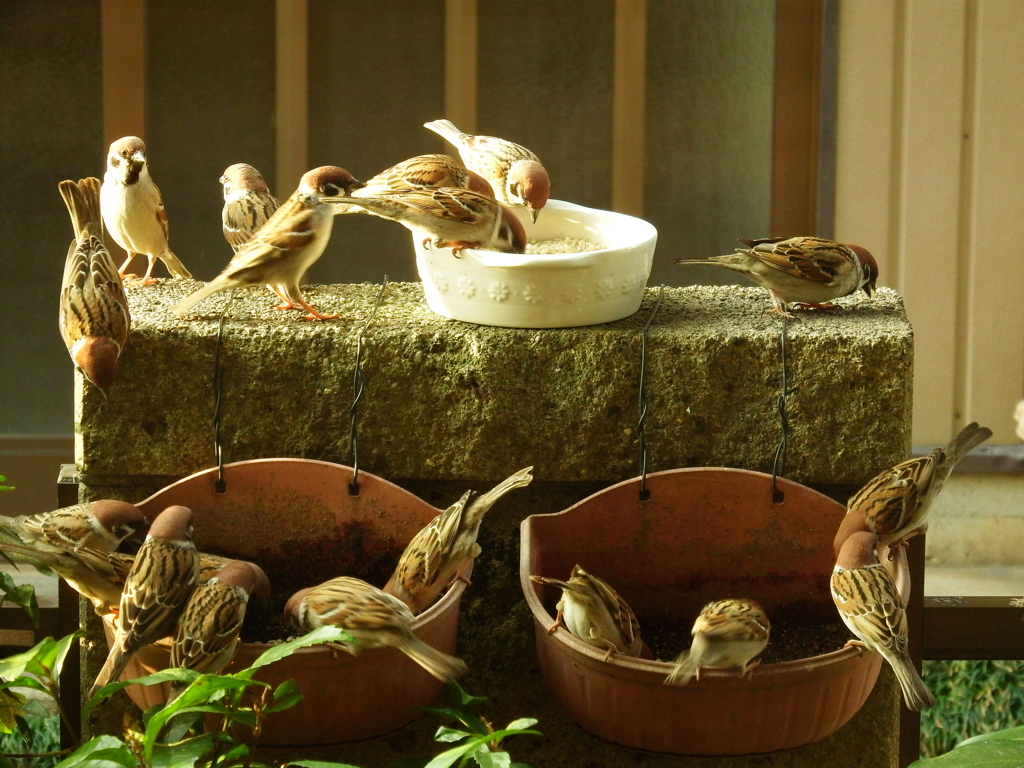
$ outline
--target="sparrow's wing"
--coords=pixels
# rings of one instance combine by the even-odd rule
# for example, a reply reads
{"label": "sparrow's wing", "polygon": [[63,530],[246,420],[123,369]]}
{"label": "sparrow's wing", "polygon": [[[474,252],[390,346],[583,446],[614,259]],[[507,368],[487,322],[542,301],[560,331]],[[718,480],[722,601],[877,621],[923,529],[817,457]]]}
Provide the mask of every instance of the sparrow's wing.
{"label": "sparrow's wing", "polygon": [[225,277],[246,279],[246,273],[251,270],[258,270],[273,261],[304,247],[314,240],[321,218],[314,209],[306,205],[300,199],[290,199],[276,211],[246,245],[239,250],[223,274]]}
{"label": "sparrow's wing", "polygon": [[749,241],[755,243],[748,251],[749,255],[768,266],[798,278],[824,284],[833,282],[842,271],[848,268],[851,262],[851,251],[839,243],[819,238],[801,237],[777,241]]}

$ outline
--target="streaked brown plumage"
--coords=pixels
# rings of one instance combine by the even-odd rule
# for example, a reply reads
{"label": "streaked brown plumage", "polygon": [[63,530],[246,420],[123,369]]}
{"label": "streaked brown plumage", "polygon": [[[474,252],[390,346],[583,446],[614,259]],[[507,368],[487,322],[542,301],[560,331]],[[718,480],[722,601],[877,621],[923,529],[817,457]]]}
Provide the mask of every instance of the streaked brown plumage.
{"label": "streaked brown plumage", "polygon": [[521,145],[496,137],[463,133],[448,120],[436,120],[424,124],[425,127],[441,136],[458,149],[461,158],[468,169],[477,173],[490,184],[497,200],[505,204],[526,206],[534,222],[550,196],[550,180],[548,174],[536,154]]}
{"label": "streaked brown plumage", "polygon": [[307,632],[322,626],[331,625],[344,629],[354,637],[355,642],[344,642],[339,645],[354,655],[367,648],[392,646],[408,656],[439,680],[450,682],[466,672],[465,663],[432,647],[415,635],[411,628],[413,614],[401,600],[359,579],[348,577],[337,577],[317,586],[298,591],[289,599],[284,614],[299,631]]}
{"label": "streaked brown plumage", "polygon": [[197,583],[199,566],[198,557],[192,541],[192,512],[183,506],[171,506],[160,513],[152,523],[149,534],[136,555],[122,592],[114,636],[107,659],[89,693],[89,699],[102,687],[120,676],[131,657],[143,646],[173,633],[179,616]]}
{"label": "streaked brown plumage", "polygon": [[699,680],[702,669],[707,668],[737,669],[740,676],[750,675],[759,662],[755,659],[764,649],[768,643],[771,626],[767,615],[761,606],[754,600],[732,598],[709,603],[702,610],[694,624],[691,632],[693,640],[689,651],[684,651],[676,660],[676,668],[666,677],[665,684],[684,686],[695,676]]}
{"label": "streaked brown plumage", "polygon": [[16,562],[49,568],[92,603],[98,616],[116,610],[119,604],[126,571],[122,570],[122,557],[128,557],[130,566],[131,556],[86,548],[66,549],[42,549],[0,541],[0,552],[7,554]]}
{"label": "streaked brown plumage", "polygon": [[490,185],[479,175],[465,168],[460,161],[446,154],[427,154],[413,157],[399,163],[378,174],[367,181],[366,187],[355,192],[354,197],[369,197],[383,192],[420,187],[453,187],[467,189],[493,198],[493,192]]}
{"label": "streaked brown plumage", "polygon": [[601,579],[585,571],[576,564],[568,581],[534,575],[529,576],[535,582],[559,587],[564,591],[557,605],[558,612],[555,623],[547,630],[551,635],[560,626],[565,626],[569,632],[588,644],[606,651],[605,656],[606,661],[616,652],[635,657],[640,655],[643,645],[637,620],[633,611],[611,586]]}
{"label": "streaked brown plumage", "polygon": [[394,571],[383,591],[402,599],[416,615],[434,602],[463,568],[467,560],[478,557],[481,550],[476,542],[483,517],[496,501],[511,490],[528,485],[532,481],[531,466],[511,476],[489,491],[469,501],[472,492],[468,491],[461,499],[440,514],[418,532],[405,549]]}
{"label": "streaked brown plumage", "polygon": [[263,177],[257,169],[245,163],[230,165],[223,173],[219,180],[223,187],[224,205],[222,211],[222,230],[225,238],[235,253],[254,236],[280,206],[279,201],[271,194]]}
{"label": "streaked brown plumage", "polygon": [[5,524],[10,529],[28,546],[51,551],[82,547],[105,551],[114,551],[128,537],[147,528],[149,524],[142,512],[134,505],[115,500],[98,500],[28,516],[21,516]]}
{"label": "streaked brown plumage", "polygon": [[103,230],[100,212],[100,181],[91,177],[75,182],[68,180],[59,183],[58,188],[71,216],[76,238],[69,250],[63,275],[59,309],[59,327],[62,338],[73,360],[91,382],[101,389],[109,388],[116,376],[118,359],[128,340],[130,329],[130,312],[122,281],[115,264],[103,241]]}
{"label": "streaked brown plumage", "polygon": [[831,577],[831,593],[840,617],[859,641],[850,641],[849,645],[860,645],[880,653],[893,669],[901,687],[906,705],[910,710],[917,711],[933,706],[936,700],[920,677],[909,654],[907,620],[903,603],[891,576],[879,562],[877,553],[878,537],[869,532],[859,531],[850,535],[843,544]]}

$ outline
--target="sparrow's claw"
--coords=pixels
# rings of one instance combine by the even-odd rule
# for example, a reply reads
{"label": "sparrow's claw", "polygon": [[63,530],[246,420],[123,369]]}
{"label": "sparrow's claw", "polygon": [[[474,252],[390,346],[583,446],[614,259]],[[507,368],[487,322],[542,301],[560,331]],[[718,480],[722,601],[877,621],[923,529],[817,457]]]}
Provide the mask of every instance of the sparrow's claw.
{"label": "sparrow's claw", "polygon": [[761,659],[759,657],[750,661],[746,666],[740,673],[741,677],[745,677],[748,681],[752,679],[752,673],[755,668],[761,663]]}
{"label": "sparrow's claw", "polygon": [[825,311],[838,310],[842,308],[840,306],[831,302],[822,303],[806,302],[799,302],[794,305],[800,309]]}
{"label": "sparrow's claw", "polygon": [[851,639],[846,642],[843,649],[853,647],[858,649],[860,655],[863,655],[864,650],[866,647],[865,643],[859,640]]}
{"label": "sparrow's claw", "polygon": [[553,635],[559,627],[565,627],[563,614],[560,609],[557,614],[555,622],[548,628],[547,632],[549,635]]}

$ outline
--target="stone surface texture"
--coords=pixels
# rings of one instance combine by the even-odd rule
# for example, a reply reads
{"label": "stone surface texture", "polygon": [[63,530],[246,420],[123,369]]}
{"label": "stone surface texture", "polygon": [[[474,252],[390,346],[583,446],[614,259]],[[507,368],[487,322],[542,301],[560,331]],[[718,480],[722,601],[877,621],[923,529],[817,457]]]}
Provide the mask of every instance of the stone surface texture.
{"label": "stone surface texture", "polygon": [[[458,651],[470,666],[464,688],[492,699],[483,712],[497,728],[520,716],[538,717],[543,738],[519,737],[507,743],[515,759],[537,766],[695,768],[897,766],[899,689],[886,666],[865,706],[845,727],[819,743],[770,755],[718,758],[661,755],[612,746],[581,731],[558,707],[543,684],[534,651],[532,619],[519,587],[519,524],[527,515],[559,511],[613,482],[637,476],[641,330],[651,315],[658,291],[650,289],[638,314],[613,324],[560,330],[519,330],[476,326],[440,318],[427,310],[419,284],[392,284],[363,336],[364,393],[358,407],[359,467],[396,482],[442,509],[470,488],[485,489],[525,465],[535,466],[535,483],[497,503],[483,524],[472,585],[463,597]],[[646,362],[648,471],[696,465],[741,467],[770,472],[780,433],[776,404],[781,385],[779,317],[764,315],[770,301],[760,289],[706,286],[667,290],[649,330]],[[134,329],[117,381],[106,398],[78,378],[76,401],[77,456],[84,498],[115,497],[137,502],[165,484],[213,464],[213,358],[224,295],[207,301],[189,318],[177,320],[168,308],[199,285],[189,281],[165,281],[154,287],[130,289]],[[884,288],[875,299],[847,299],[838,313],[802,313],[787,325],[790,396],[787,476],[843,497],[883,468],[907,457],[910,447],[913,336],[898,295]],[[242,291],[233,299],[223,333],[222,437],[225,461],[278,456],[317,458],[349,464],[349,419],[356,340],[370,317],[379,285],[312,286],[305,294],[323,312],[341,312],[341,320],[313,324],[270,308],[276,300],[264,289]],[[428,714],[402,730],[376,740],[286,757],[326,758],[368,767],[427,757],[445,748],[431,740],[440,721]],[[98,709],[92,728],[118,728],[116,706]],[[86,661],[87,672],[103,659],[97,648]]]}

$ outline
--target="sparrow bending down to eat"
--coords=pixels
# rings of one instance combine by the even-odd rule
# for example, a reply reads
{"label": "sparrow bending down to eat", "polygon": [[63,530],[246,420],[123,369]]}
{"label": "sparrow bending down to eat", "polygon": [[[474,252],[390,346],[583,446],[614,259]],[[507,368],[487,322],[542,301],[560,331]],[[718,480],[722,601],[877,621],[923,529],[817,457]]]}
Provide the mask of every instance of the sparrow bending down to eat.
{"label": "sparrow bending down to eat", "polygon": [[[385,170],[368,180],[365,187],[356,191],[352,196],[359,197],[372,197],[381,193],[421,187],[442,188],[440,187],[463,188],[493,198],[494,194],[489,183],[476,173],[465,168],[461,161],[449,155],[443,154],[427,154],[413,157],[403,161]],[[365,212],[360,209],[336,209],[336,213]]]}
{"label": "sparrow bending down to eat", "polygon": [[68,180],[59,183],[58,188],[71,216],[75,238],[68,252],[63,275],[59,311],[59,327],[62,339],[75,364],[95,386],[104,390],[112,384],[116,376],[118,359],[128,340],[130,328],[130,312],[121,277],[103,241],[103,229],[100,211],[100,181],[91,177],[75,182]]}
{"label": "sparrow bending down to eat", "polygon": [[225,238],[235,253],[254,236],[281,205],[272,195],[261,173],[253,166],[243,163],[238,163],[228,167],[219,179],[223,187],[224,205],[222,211],[222,230]]}
{"label": "sparrow bending down to eat", "polygon": [[606,651],[604,661],[609,660],[614,653],[637,657],[641,654],[643,646],[638,622],[631,608],[606,582],[575,565],[568,581],[534,575],[529,576],[534,582],[556,586],[562,589],[562,596],[557,605],[557,615],[555,623],[547,630],[552,635],[559,626],[564,626],[570,633],[589,645]]}
{"label": "sparrow bending down to eat", "polygon": [[[247,604],[261,578],[267,579],[262,570],[245,561],[230,561],[206,581],[197,585],[188,600],[177,623],[170,654],[169,667],[191,669],[203,674],[219,674],[233,659],[238,649],[240,632],[245,619]],[[172,681],[170,701],[175,698],[187,687]]]}
{"label": "sparrow bending down to eat", "polygon": [[122,277],[135,254],[145,255],[148,259],[148,268],[142,280],[143,284],[152,284],[151,275],[156,259],[162,260],[173,277],[192,278],[191,274],[168,246],[168,221],[160,191],[150,175],[144,142],[139,137],[127,136],[113,142],[108,151],[106,171],[101,189],[101,212],[107,230],[116,243],[127,252],[128,257],[119,270]]}
{"label": "sparrow bending down to eat", "polygon": [[372,214],[398,222],[415,233],[424,234],[423,247],[431,243],[438,248],[449,247],[457,258],[460,251],[469,248],[492,250],[521,254],[525,252],[526,240],[525,228],[514,214],[494,199],[466,189],[418,187],[379,193],[372,197],[347,197],[331,199],[332,203],[344,205],[343,212],[353,205],[360,207]]}
{"label": "sparrow bending down to eat", "polygon": [[126,538],[147,528],[150,524],[139,509],[132,504],[115,500],[98,500],[27,516],[22,516],[3,522],[3,527],[13,532],[25,545],[41,551],[60,552],[67,549],[86,548],[110,552],[115,551]]}
{"label": "sparrow bending down to eat", "polygon": [[821,238],[804,236],[788,238],[770,238],[740,241],[745,247],[732,254],[705,258],[676,258],[676,264],[715,264],[739,273],[755,281],[769,292],[773,303],[772,312],[792,318],[786,308],[786,303],[795,303],[802,308],[833,309],[832,300],[863,290],[869,297],[874,295],[878,268],[873,256],[864,248]]}
{"label": "sparrow bending down to eat", "polygon": [[769,642],[770,622],[763,608],[753,600],[732,598],[709,603],[703,608],[693,626],[691,633],[693,637],[690,649],[680,654],[676,661],[676,667],[665,679],[665,684],[684,686],[694,677],[699,680],[703,668],[737,669],[740,676],[746,675],[748,679],[759,662],[757,658]]}
{"label": "sparrow bending down to eat", "polygon": [[339,316],[321,314],[306,302],[298,283],[309,268],[322,254],[330,237],[333,220],[333,207],[326,199],[350,194],[363,185],[343,169],[335,166],[322,166],[304,174],[297,189],[238,252],[218,277],[174,306],[171,311],[180,316],[204,299],[218,292],[238,287],[267,284],[285,301],[278,309],[302,308],[308,312],[304,319],[323,320]]}
{"label": "sparrow bending down to eat", "polygon": [[834,550],[837,556],[847,536],[856,531],[868,531],[878,536],[880,547],[888,548],[890,552],[913,536],[926,530],[926,521],[932,505],[958,462],[974,448],[992,436],[992,431],[973,422],[966,426],[944,447],[936,447],[929,454],[902,462],[878,474],[852,496],[847,503],[847,512],[834,540]]}
{"label": "sparrow bending down to eat", "polygon": [[340,627],[352,635],[355,641],[339,643],[346,650],[356,656],[362,649],[392,646],[408,656],[436,678],[445,682],[451,682],[466,671],[465,663],[432,647],[415,635],[411,628],[413,614],[401,600],[359,579],[350,577],[338,577],[311,588],[302,589],[291,596],[285,607],[285,616],[299,631],[306,632],[328,625]]}
{"label": "sparrow bending down to eat", "polygon": [[424,124],[425,127],[441,136],[458,149],[461,158],[468,169],[480,175],[491,185],[495,198],[503,204],[525,206],[531,214],[531,221],[536,222],[540,210],[545,206],[550,194],[550,180],[546,170],[532,151],[515,143],[496,137],[466,134],[460,131],[449,120],[436,120]]}
{"label": "sparrow bending down to eat", "polygon": [[92,698],[100,688],[118,678],[133,655],[143,646],[174,633],[180,615],[197,583],[199,560],[192,539],[192,511],[182,506],[171,506],[160,513],[152,522],[148,536],[136,555],[122,592],[114,634],[108,656],[87,697]]}
{"label": "sparrow bending down to eat", "polygon": [[437,516],[414,536],[402,554],[395,570],[384,588],[384,592],[399,598],[417,615],[428,607],[457,576],[468,560],[479,556],[481,549],[476,542],[483,517],[496,501],[511,490],[528,485],[532,480],[532,467],[527,467],[511,476],[489,491],[470,500],[472,492],[468,491],[461,499]]}
{"label": "sparrow bending down to eat", "polygon": [[879,652],[896,674],[908,710],[919,711],[932,706],[937,702],[915,668],[908,649],[908,625],[903,603],[891,576],[879,561],[877,551],[878,537],[871,532],[859,531],[850,535],[843,544],[831,577],[831,594],[843,622],[858,639],[849,641],[847,645],[859,645]]}

